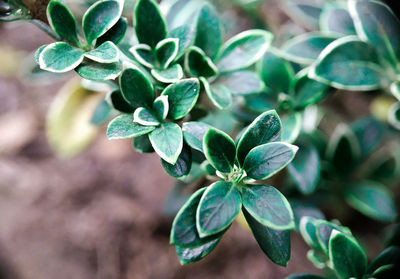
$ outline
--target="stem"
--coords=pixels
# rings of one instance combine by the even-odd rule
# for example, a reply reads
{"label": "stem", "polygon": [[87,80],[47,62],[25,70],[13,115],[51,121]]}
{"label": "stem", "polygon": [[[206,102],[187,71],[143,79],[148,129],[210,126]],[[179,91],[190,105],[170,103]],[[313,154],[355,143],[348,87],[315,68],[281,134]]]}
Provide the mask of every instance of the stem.
{"label": "stem", "polygon": [[50,36],[57,41],[61,41],[61,38],[46,24],[41,21],[36,19],[32,19],[30,22],[35,25]]}

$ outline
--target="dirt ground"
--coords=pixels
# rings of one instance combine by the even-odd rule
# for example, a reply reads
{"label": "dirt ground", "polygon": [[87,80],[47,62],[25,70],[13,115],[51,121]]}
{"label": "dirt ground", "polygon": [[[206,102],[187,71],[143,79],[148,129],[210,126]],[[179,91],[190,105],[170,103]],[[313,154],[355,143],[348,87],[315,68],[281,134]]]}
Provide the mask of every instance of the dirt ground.
{"label": "dirt ground", "polygon": [[[129,141],[107,141],[104,128],[89,149],[72,159],[64,160],[57,158],[47,142],[44,131],[45,115],[51,101],[64,80],[51,85],[35,85],[23,83],[12,74],[2,71],[0,75],[0,278],[15,279],[148,279],[247,278],[280,279],[293,272],[315,271],[305,257],[307,248],[298,237],[293,237],[292,257],[287,268],[278,267],[269,261],[263,254],[250,234],[235,223],[218,246],[208,257],[201,262],[181,267],[177,259],[173,246],[169,246],[169,233],[172,219],[163,215],[163,202],[174,181],[164,173],[156,155],[142,155],[134,152]],[[22,52],[16,55],[15,60],[50,40],[35,27],[25,24],[1,24],[0,29],[0,48],[11,48]],[[16,64],[13,57],[1,52],[0,61],[11,61],[11,65]]]}

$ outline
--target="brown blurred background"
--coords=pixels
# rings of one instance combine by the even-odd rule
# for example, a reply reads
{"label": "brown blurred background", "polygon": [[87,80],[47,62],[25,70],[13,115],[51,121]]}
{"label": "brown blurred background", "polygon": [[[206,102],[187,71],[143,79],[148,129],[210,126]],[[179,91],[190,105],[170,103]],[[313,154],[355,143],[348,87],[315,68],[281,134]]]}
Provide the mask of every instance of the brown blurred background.
{"label": "brown blurred background", "polygon": [[0,278],[15,279],[125,279],[236,278],[261,278],[265,279],[282,278],[293,272],[315,271],[306,258],[307,247],[296,235],[292,239],[292,257],[287,268],[281,268],[271,263],[258,247],[252,235],[235,223],[215,250],[205,260],[182,267],[179,263],[173,246],[169,245],[169,233],[172,219],[163,214],[164,201],[174,182],[162,169],[157,156],[134,153],[129,141],[108,141],[103,128],[89,149],[70,159],[59,159],[49,146],[44,130],[46,112],[57,91],[74,73],[67,77],[48,84],[35,84],[24,82],[18,77],[23,59],[32,51],[51,40],[33,25],[19,23],[0,24]]}

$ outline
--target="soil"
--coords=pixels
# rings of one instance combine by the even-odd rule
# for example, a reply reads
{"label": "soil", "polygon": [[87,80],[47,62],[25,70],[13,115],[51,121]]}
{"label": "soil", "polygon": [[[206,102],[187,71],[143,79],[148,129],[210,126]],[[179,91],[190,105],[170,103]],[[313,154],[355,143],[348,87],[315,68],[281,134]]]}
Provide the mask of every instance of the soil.
{"label": "soil", "polygon": [[[107,141],[104,127],[92,145],[85,151],[73,158],[64,160],[57,158],[48,143],[44,131],[45,115],[51,101],[66,79],[45,85],[36,85],[24,83],[13,75],[1,73],[0,82],[0,278],[27,279],[123,279],[242,278],[280,279],[294,272],[316,272],[306,258],[307,247],[297,235],[292,237],[292,256],[287,268],[279,267],[269,261],[259,248],[250,233],[235,223],[215,250],[205,260],[185,266],[180,266],[173,246],[169,245],[169,233],[172,219],[163,214],[164,199],[172,187],[174,180],[165,174],[157,156],[134,153],[129,141]],[[6,47],[26,53],[51,40],[35,27],[27,24],[0,24],[0,47]],[[4,61],[6,54],[0,52],[0,61]]]}

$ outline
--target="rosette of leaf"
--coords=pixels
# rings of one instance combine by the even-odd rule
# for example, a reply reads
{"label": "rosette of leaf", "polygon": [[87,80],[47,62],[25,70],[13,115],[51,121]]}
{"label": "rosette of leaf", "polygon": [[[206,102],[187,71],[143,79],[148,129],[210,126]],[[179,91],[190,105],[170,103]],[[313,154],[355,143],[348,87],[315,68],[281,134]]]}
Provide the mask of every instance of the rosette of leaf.
{"label": "rosette of leaf", "polygon": [[398,268],[397,264],[400,259],[400,251],[399,247],[395,246],[388,247],[381,253],[368,265],[367,257],[365,252],[354,237],[348,228],[325,220],[317,219],[310,217],[302,217],[300,221],[299,231],[305,241],[311,248],[307,254],[308,259],[318,268],[325,269],[327,276],[320,276],[309,274],[290,275],[287,279],[314,278],[373,278],[390,278],[393,273]]}
{"label": "rosette of leaf", "polygon": [[[400,31],[400,21],[390,9],[389,7],[380,1],[369,0],[365,1],[351,0],[348,4],[347,11],[343,8],[327,12],[321,20],[322,24],[321,28],[326,31],[324,36],[333,38],[332,33],[342,36],[329,43],[329,40],[315,40],[316,38],[305,39],[307,35],[302,36],[304,40],[298,39],[287,43],[286,50],[292,57],[297,56],[294,60],[307,62],[305,58],[306,53],[312,54],[312,49],[316,50],[313,55],[309,55],[309,63],[316,58],[311,67],[309,77],[338,89],[364,91],[382,89],[392,94],[396,99],[400,100],[399,88],[400,60],[400,40],[397,35]],[[399,105],[395,103],[389,113],[389,121],[395,128],[399,127]],[[312,46],[302,50],[304,44]]]}
{"label": "rosette of leaf", "polygon": [[269,109],[276,108],[281,116],[283,124],[282,140],[291,143],[295,141],[301,132],[303,115],[304,109],[311,105],[315,104],[328,95],[330,86],[308,78],[308,69],[306,68],[300,71],[296,74],[292,64],[282,57],[282,53],[274,48],[272,48],[265,52],[258,65],[258,71],[261,78],[265,85],[264,89],[260,94],[245,96],[245,105],[246,109],[255,114],[257,114]]}
{"label": "rosette of leaf", "polygon": [[[293,212],[286,198],[274,186],[254,183],[267,179],[284,168],[292,161],[298,148],[293,145],[279,141],[281,133],[281,122],[275,111],[269,111],[262,114],[249,125],[236,143],[225,133],[214,128],[205,129],[195,122],[184,123],[184,137],[189,146],[203,152],[209,164],[209,172],[214,174],[218,181],[195,192],[183,206],[176,216],[172,226],[171,237],[171,243],[176,246],[176,250],[181,263],[185,264],[199,260],[211,252],[241,210],[253,234],[261,248],[273,262],[285,267],[290,257],[290,230],[294,228]],[[185,129],[190,125],[192,129]]]}
{"label": "rosette of leaf", "polygon": [[200,11],[198,17],[196,25],[196,35],[194,46],[189,49],[185,56],[185,70],[189,75],[200,78],[202,87],[213,104],[220,109],[228,108],[232,103],[232,97],[258,93],[262,90],[262,83],[254,72],[247,69],[260,59],[262,55],[269,47],[273,38],[272,33],[262,30],[249,30],[236,35],[222,45],[223,36],[220,19],[214,8],[210,4],[205,4]]}
{"label": "rosette of leaf", "polygon": [[187,25],[183,25],[168,32],[165,20],[159,9],[158,4],[152,0],[140,0],[136,3],[135,12],[135,28],[136,34],[139,44],[132,47],[130,51],[138,62],[142,65],[151,70],[152,76],[158,81],[162,83],[173,83],[183,78],[184,74],[181,66],[178,62],[189,46],[193,44],[193,30]]}
{"label": "rosette of leaf", "polygon": [[122,69],[122,64],[119,57],[119,51],[116,45],[121,41],[125,34],[127,26],[127,22],[125,18],[121,18],[121,14],[123,6],[123,0],[103,0],[95,2],[85,13],[82,20],[82,27],[83,35],[77,24],[76,20],[68,8],[63,2],[56,0],[51,0],[47,7],[47,15],[50,26],[63,42],[57,42],[47,45],[42,46],[36,53],[35,57],[41,69],[48,71],[59,73],[63,73],[75,69],[81,77],[91,80],[102,80],[115,79],[120,73]]}
{"label": "rosette of leaf", "polygon": [[190,171],[191,163],[191,150],[184,144],[182,131],[179,125],[175,123],[185,117],[195,105],[199,95],[200,87],[199,81],[193,78],[181,80],[169,85],[161,92],[160,96],[156,97],[156,93],[152,83],[138,68],[128,68],[123,71],[119,80],[121,92],[116,91],[112,93],[113,103],[118,108],[125,113],[117,117],[109,123],[107,133],[108,139],[117,139],[134,138],[133,144],[136,149],[141,152],[152,152],[153,150],[162,158],[163,166],[168,171],[172,169],[178,172],[175,177],[185,176]]}
{"label": "rosette of leaf", "polygon": [[[324,186],[329,191],[335,191],[338,198],[344,200],[348,205],[366,216],[379,221],[386,222],[391,222],[395,220],[397,216],[393,195],[386,185],[397,183],[399,175],[399,157],[398,149],[392,147],[388,149],[379,149],[375,151],[376,147],[381,141],[383,134],[383,128],[379,122],[371,118],[366,118],[358,121],[350,127],[344,124],[338,125],[332,135],[322,156],[322,162]],[[386,145],[391,145],[387,141]]]}

